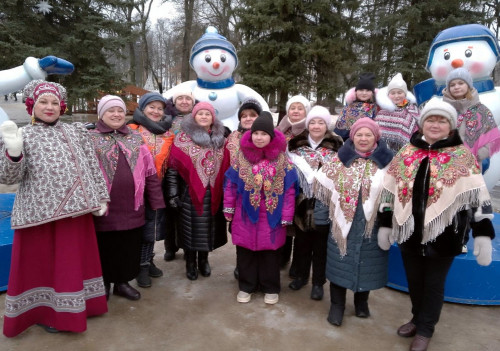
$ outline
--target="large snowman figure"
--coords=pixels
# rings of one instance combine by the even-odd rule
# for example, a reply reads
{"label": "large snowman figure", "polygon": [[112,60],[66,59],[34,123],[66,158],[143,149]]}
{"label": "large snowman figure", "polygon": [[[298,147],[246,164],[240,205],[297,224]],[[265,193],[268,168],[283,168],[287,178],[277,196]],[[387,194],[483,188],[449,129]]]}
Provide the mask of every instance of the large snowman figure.
{"label": "large snowman figure", "polygon": [[[500,87],[495,87],[491,75],[496,64],[500,59],[500,49],[497,38],[487,27],[477,24],[469,24],[452,27],[441,31],[434,39],[431,45],[426,66],[427,70],[432,74],[432,78],[417,84],[413,89],[419,105],[427,101],[434,95],[442,96],[442,91],[445,87],[446,78],[449,72],[456,68],[463,67],[469,71],[473,79],[473,83],[479,94],[480,101],[492,111],[496,123],[500,126]],[[490,158],[490,165],[484,176],[488,189],[492,189],[500,179],[500,153],[497,153]]]}
{"label": "large snowman figure", "polygon": [[[39,79],[45,79],[48,74],[69,74],[73,72],[74,66],[70,62],[54,56],[48,56],[41,59],[30,57],[26,59],[23,65],[6,70],[0,71],[0,96],[15,92],[23,89],[26,84],[32,80]],[[0,107],[0,124],[4,121],[9,119],[5,112]]]}
{"label": "large snowman figure", "polygon": [[210,102],[214,107],[217,117],[232,131],[236,130],[238,126],[238,118],[237,113],[242,101],[249,97],[252,97],[259,101],[264,110],[270,109],[264,99],[255,91],[249,87],[241,84],[235,84],[232,75],[238,63],[238,59],[235,48],[226,38],[219,34],[215,27],[209,26],[206,30],[205,34],[192,46],[190,57],[190,64],[197,75],[197,80],[187,81],[176,86],[164,93],[165,97],[170,98],[178,88],[183,91],[191,90],[196,100]]}

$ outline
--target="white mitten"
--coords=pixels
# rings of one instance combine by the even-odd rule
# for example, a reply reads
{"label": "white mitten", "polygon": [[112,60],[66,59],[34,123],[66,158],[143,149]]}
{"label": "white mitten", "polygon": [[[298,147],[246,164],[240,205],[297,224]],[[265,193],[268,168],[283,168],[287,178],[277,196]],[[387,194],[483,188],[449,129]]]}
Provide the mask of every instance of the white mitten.
{"label": "white mitten", "polygon": [[91,213],[95,216],[103,216],[106,212],[108,207],[108,203],[106,202],[100,202],[101,209],[100,207],[100,209],[93,212]]}
{"label": "white mitten", "polygon": [[486,236],[479,236],[474,238],[474,249],[473,253],[476,257],[477,263],[482,266],[488,266],[492,261],[492,247],[491,238]]}
{"label": "white mitten", "polygon": [[391,246],[394,242],[394,240],[392,236],[392,228],[386,227],[380,227],[378,233],[378,244],[381,249],[385,251],[389,250]]}
{"label": "white mitten", "polygon": [[21,155],[23,146],[22,132],[22,128],[18,128],[14,122],[9,120],[10,121],[6,121],[0,125],[0,134],[4,142],[8,155],[12,157],[18,157]]}

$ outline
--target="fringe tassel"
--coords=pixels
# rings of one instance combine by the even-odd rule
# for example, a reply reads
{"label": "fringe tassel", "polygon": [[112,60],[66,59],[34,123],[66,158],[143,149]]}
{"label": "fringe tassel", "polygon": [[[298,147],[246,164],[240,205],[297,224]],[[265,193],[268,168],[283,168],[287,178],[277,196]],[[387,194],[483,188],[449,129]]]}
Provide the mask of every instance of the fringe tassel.
{"label": "fringe tassel", "polygon": [[[314,197],[330,208],[330,212],[331,212],[332,208],[335,208],[330,203],[332,195],[332,191],[326,187],[321,184],[320,182],[315,179],[314,180],[312,186],[312,196]],[[330,213],[330,218],[334,218],[333,217]]]}
{"label": "fringe tassel", "polygon": [[299,184],[302,191],[306,197],[307,198],[312,198],[313,196],[313,184],[308,183],[303,173],[296,167],[297,172],[299,180]]}

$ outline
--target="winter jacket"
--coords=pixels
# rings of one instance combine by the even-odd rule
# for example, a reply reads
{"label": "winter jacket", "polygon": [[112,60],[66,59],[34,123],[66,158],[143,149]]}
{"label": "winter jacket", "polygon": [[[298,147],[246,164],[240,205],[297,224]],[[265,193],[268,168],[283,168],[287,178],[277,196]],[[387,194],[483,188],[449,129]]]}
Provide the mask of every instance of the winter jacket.
{"label": "winter jacket", "polygon": [[109,202],[109,197],[105,182],[99,166],[89,134],[82,123],[69,124],[58,121],[55,125],[48,125],[38,121],[33,125],[28,125],[23,128],[23,142],[22,157],[19,162],[14,162],[6,156],[5,146],[0,138],[0,173],[0,183],[9,184],[20,184],[13,207],[11,224],[13,229],[30,227],[65,218],[78,216],[100,209],[100,202]]}
{"label": "winter jacket", "polygon": [[[238,156],[239,160],[226,172],[224,196],[224,211],[226,216],[232,218],[232,238],[233,244],[253,251],[270,250],[276,250],[284,245],[286,237],[286,229],[284,225],[292,223],[294,213],[295,197],[298,190],[298,181],[296,172],[286,155],[286,138],[279,130],[275,130],[275,136],[267,146],[261,149],[256,148],[251,140],[251,132],[249,131],[244,134],[241,140],[240,152]],[[271,212],[266,204],[270,199],[265,196],[264,184],[260,189],[260,200],[258,204],[252,205],[252,199],[253,189],[263,182],[265,184],[271,178],[270,186],[276,185],[273,198],[277,200]],[[262,174],[263,171],[268,173],[261,178],[268,178],[268,180],[253,176]],[[251,175],[247,169],[252,168]]]}

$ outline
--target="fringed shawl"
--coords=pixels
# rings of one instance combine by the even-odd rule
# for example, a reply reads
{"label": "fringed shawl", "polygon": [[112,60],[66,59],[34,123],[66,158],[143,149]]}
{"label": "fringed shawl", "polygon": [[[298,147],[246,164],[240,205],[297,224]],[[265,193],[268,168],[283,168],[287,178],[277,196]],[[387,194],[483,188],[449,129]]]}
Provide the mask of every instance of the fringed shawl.
{"label": "fringed shawl", "polygon": [[350,140],[339,150],[339,154],[332,154],[332,156],[316,174],[313,184],[313,190],[315,197],[329,206],[329,217],[332,223],[331,233],[338,246],[342,257],[346,254],[347,246],[347,237],[351,228],[358,203],[360,193],[366,224],[364,236],[370,237],[376,218],[379,200],[383,187],[383,179],[387,170],[391,152],[386,148],[384,143],[380,144],[374,153],[377,158],[377,149],[383,161],[379,163],[372,158],[363,158],[354,156],[353,151],[348,151],[351,155],[347,161],[338,156],[344,148],[353,148],[352,142]]}
{"label": "fringed shawl", "polygon": [[295,186],[298,194],[298,183],[297,174],[292,164],[288,159],[285,152],[286,144],[285,136],[279,131],[275,129],[275,136],[267,146],[261,149],[256,148],[251,141],[251,131],[246,132],[241,139],[241,145],[240,150],[234,163],[226,173],[226,176],[229,181],[237,185],[237,191],[242,197],[242,205],[245,212],[253,224],[258,221],[262,195],[264,195],[264,201],[266,209],[269,226],[275,229],[281,222],[281,218],[284,201],[284,194],[291,186]]}
{"label": "fringed shawl", "polygon": [[94,143],[96,154],[107,185],[108,192],[111,193],[111,189],[118,162],[119,152],[122,152],[126,159],[134,179],[134,209],[137,211],[144,201],[145,178],[156,173],[154,162],[150,152],[144,144],[140,135],[131,131],[128,127],[124,125],[116,131],[112,129],[99,120],[96,129],[90,131],[90,135]]}
{"label": "fringed shawl", "polygon": [[393,227],[393,235],[399,243],[405,242],[413,233],[415,224],[412,205],[413,189],[417,172],[423,159],[429,157],[429,179],[428,198],[425,211],[424,222],[424,230],[422,236],[422,244],[435,240],[453,220],[456,213],[469,207],[479,207],[490,203],[490,198],[476,160],[469,150],[462,144],[431,150],[423,149],[408,143],[394,158],[384,179],[384,203],[388,199],[393,199],[394,206]]}
{"label": "fringed shawl", "polygon": [[227,148],[230,154],[230,162],[231,166],[236,160],[237,156],[240,146],[240,141],[243,134],[242,132],[238,131],[233,131],[227,138],[226,148]]}

